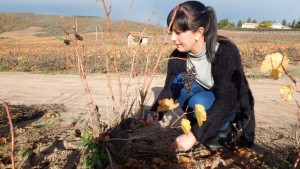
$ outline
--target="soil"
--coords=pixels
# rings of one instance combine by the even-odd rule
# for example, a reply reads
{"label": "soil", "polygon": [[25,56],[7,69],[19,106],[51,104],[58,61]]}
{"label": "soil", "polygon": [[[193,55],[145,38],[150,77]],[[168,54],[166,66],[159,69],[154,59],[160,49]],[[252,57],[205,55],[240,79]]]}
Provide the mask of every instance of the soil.
{"label": "soil", "polygon": [[[296,139],[297,112],[298,108],[296,102],[286,102],[281,99],[279,92],[279,86],[290,84],[290,80],[285,77],[276,81],[263,78],[249,78],[248,80],[255,99],[256,131],[255,145],[251,148],[234,147],[215,152],[211,152],[201,145],[196,145],[190,152],[172,152],[169,147],[174,140],[182,131],[177,128],[169,128],[175,119],[170,112],[166,115],[162,122],[152,127],[142,127],[136,119],[130,118],[125,121],[108,134],[106,145],[107,151],[110,152],[113,168],[292,168],[297,158]],[[82,135],[87,131],[89,125],[85,94],[78,75],[49,75],[3,72],[0,75],[0,101],[9,103],[16,133],[15,144],[15,159],[17,168],[83,168],[83,148],[80,144]],[[89,75],[87,80],[95,103],[102,113],[106,111],[109,96],[106,86],[106,75]],[[2,107],[0,113],[0,168],[11,168],[10,151],[10,145],[11,141],[6,113]],[[150,106],[164,84],[165,75],[157,75],[154,79],[145,104]],[[128,93],[133,95],[137,92],[130,85]],[[103,113],[103,118],[109,120],[110,114]],[[294,94],[295,99],[300,100],[299,94]],[[109,164],[106,168],[112,168]]]}
{"label": "soil", "polygon": [[46,32],[43,32],[43,28],[39,27],[30,27],[24,30],[16,31],[5,32],[1,34],[0,33],[0,37],[5,38],[16,39],[18,40],[30,38],[36,38],[36,36],[34,35],[43,34]]}

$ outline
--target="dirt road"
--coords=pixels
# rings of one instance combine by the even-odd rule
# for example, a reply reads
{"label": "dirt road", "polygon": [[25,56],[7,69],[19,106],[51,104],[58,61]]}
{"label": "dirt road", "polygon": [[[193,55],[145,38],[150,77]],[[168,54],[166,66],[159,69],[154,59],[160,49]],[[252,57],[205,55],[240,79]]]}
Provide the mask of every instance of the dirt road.
{"label": "dirt road", "polygon": [[[86,104],[87,102],[85,93],[80,79],[78,75],[46,75],[23,73],[0,73],[0,102],[6,101],[12,104],[23,104],[27,105],[36,104],[64,104],[68,111],[61,115],[67,124],[72,119],[84,118],[87,113],[87,108]],[[94,103],[99,107],[99,112],[105,112],[112,107],[111,104],[119,104],[119,90],[116,77],[112,77],[112,88],[116,102],[115,103],[111,101],[111,94],[107,87],[107,75],[92,75],[87,77],[88,84],[90,88]],[[132,79],[129,81],[127,77],[122,77],[122,90],[125,100],[124,104],[128,106],[130,100],[132,100],[139,95],[138,86],[140,86],[142,79]],[[159,91],[164,82],[164,76],[156,76],[153,81],[153,84],[150,90]],[[151,105],[154,97],[154,93],[159,93],[151,91],[148,95],[146,102]],[[109,114],[103,114],[109,116]]]}
{"label": "dirt road", "polygon": [[[84,89],[81,84],[80,78],[76,75],[46,75],[23,73],[0,73],[0,102],[7,101],[13,104],[63,104],[68,108],[66,116],[72,117],[85,111],[86,109],[86,99]],[[276,81],[265,79],[248,79],[251,88],[255,99],[255,111],[258,124],[270,126],[286,127],[296,123],[296,118],[297,106],[295,102],[286,102],[281,99],[279,92],[279,86],[288,84],[290,83],[288,79],[281,79]],[[92,75],[87,78],[90,87],[94,102],[101,109],[105,109],[110,96],[107,89],[107,80],[106,75]],[[164,83],[164,75],[159,75],[155,77],[151,87],[151,92],[147,100],[146,104],[151,105],[153,101],[154,95],[157,95]],[[130,86],[129,89],[128,96],[136,94],[135,86]],[[117,86],[113,86],[114,90],[118,90]],[[137,84],[140,82],[132,82],[131,84]],[[113,79],[113,85],[115,84],[116,79]],[[300,100],[298,95],[296,99]]]}

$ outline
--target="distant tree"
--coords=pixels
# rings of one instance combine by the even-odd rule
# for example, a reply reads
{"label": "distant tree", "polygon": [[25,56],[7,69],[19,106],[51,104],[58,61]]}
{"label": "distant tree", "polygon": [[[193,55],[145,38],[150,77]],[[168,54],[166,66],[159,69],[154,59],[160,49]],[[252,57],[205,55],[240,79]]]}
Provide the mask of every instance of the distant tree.
{"label": "distant tree", "polygon": [[249,17],[246,22],[249,23],[253,22],[251,21],[253,20]]}
{"label": "distant tree", "polygon": [[266,28],[271,27],[273,23],[271,22],[273,21],[263,21],[258,25],[261,27]]}
{"label": "distant tree", "polygon": [[243,23],[242,20],[239,20],[237,24],[237,28],[241,28]]}
{"label": "distant tree", "polygon": [[230,22],[230,26],[234,28],[236,28],[236,24],[234,22]]}
{"label": "distant tree", "polygon": [[230,23],[228,19],[223,19],[219,21],[218,26],[220,29],[221,29],[226,26],[230,24],[228,23]]}
{"label": "distant tree", "polygon": [[218,28],[221,29],[230,29],[235,28],[235,24],[230,22],[228,19],[223,19],[219,21],[218,24]]}
{"label": "distant tree", "polygon": [[290,27],[293,28],[296,26],[296,23],[295,19],[294,19]]}
{"label": "distant tree", "polygon": [[300,28],[300,17],[298,21],[295,25],[295,28]]}
{"label": "distant tree", "polygon": [[284,18],[282,21],[282,25],[285,26],[287,26],[287,22]]}
{"label": "distant tree", "polygon": [[251,22],[253,23],[257,23],[257,21],[255,19]]}

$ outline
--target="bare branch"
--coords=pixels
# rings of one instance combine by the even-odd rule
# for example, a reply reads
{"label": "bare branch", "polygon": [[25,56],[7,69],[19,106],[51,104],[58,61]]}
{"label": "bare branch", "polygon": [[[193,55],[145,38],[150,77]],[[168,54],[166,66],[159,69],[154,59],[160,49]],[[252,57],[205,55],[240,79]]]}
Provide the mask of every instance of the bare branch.
{"label": "bare branch", "polygon": [[300,159],[300,152],[299,150],[297,159],[294,164],[294,169],[296,169]]}
{"label": "bare branch", "polygon": [[[123,106],[123,99],[122,88],[122,84],[121,82],[119,70],[118,69],[117,60],[116,45],[115,47],[116,41],[113,36],[111,27],[109,13],[106,7],[105,1],[103,0],[102,1],[103,7],[106,14],[107,28],[112,44],[112,52],[114,63],[113,61],[114,65],[115,71],[117,75],[119,91],[119,97],[120,95],[119,104],[120,102],[119,110],[122,110]],[[108,61],[108,58],[105,59]]]}
{"label": "bare branch", "polygon": [[161,131],[156,131],[154,132],[153,132],[149,134],[144,136],[134,137],[128,139],[120,138],[114,138],[107,140],[107,142],[112,141],[127,141],[136,140],[148,137]]}
{"label": "bare branch", "polygon": [[113,161],[110,153],[106,147],[105,148],[105,149],[108,155],[110,162],[111,169],[115,168],[113,166]]}
{"label": "bare branch", "polygon": [[14,153],[14,136],[15,138],[14,131],[15,133],[14,128],[10,114],[10,110],[9,106],[7,102],[4,102],[4,106],[6,110],[7,116],[9,121],[11,136],[11,157],[12,165],[12,169],[15,169],[15,162],[14,158],[15,160]]}
{"label": "bare branch", "polygon": [[282,65],[282,67],[286,75],[290,78],[292,82],[296,85],[297,83],[296,79],[286,71],[285,67]]}
{"label": "bare branch", "polygon": [[300,143],[299,140],[298,134],[300,123],[300,106],[298,102],[297,101],[296,99],[295,101],[298,107],[297,114],[297,123],[295,135],[296,139],[296,144],[298,147]]}
{"label": "bare branch", "polygon": [[110,15],[112,7],[112,1],[114,0],[110,0],[110,4],[108,14],[109,12],[109,16]]}
{"label": "bare branch", "polygon": [[121,30],[126,21],[126,19],[131,10],[134,3],[134,0],[132,0],[130,5],[125,15],[124,19],[121,24],[117,32],[116,38],[116,42],[118,39],[120,30]]}
{"label": "bare branch", "polygon": [[165,37],[164,42],[162,46],[162,49],[161,49],[157,60],[155,66],[154,64],[154,68],[153,68],[150,80],[145,89],[145,90],[149,90],[150,86],[152,82],[156,71],[162,55],[163,47],[165,46],[168,36],[168,35],[170,31],[170,27],[172,24],[178,10],[178,6],[177,6],[174,12],[168,28],[168,32],[166,36]]}

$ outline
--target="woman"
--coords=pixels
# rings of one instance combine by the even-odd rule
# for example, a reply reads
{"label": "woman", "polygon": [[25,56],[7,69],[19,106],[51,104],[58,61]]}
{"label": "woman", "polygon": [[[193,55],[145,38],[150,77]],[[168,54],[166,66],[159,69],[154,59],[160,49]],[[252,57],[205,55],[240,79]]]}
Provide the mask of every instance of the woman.
{"label": "woman", "polygon": [[[236,128],[242,131],[238,144],[242,145],[251,146],[254,141],[255,125],[254,108],[254,102],[252,94],[247,81],[245,77],[238,49],[234,44],[224,37],[217,36],[217,25],[216,16],[213,8],[205,5],[197,1],[187,1],[174,8],[170,13],[167,20],[172,32],[171,39],[175,42],[176,48],[169,58],[167,75],[164,87],[150,111],[157,111],[158,100],[166,98],[173,98],[178,102],[183,110],[188,112],[187,117],[191,122],[191,132],[177,137],[174,143],[176,148],[185,151],[189,150],[196,142],[206,145],[212,150],[216,150],[230,144],[234,141],[233,123],[236,123]],[[204,106],[207,113],[207,119],[200,128],[194,114],[195,104],[200,104]],[[163,113],[159,113],[159,119],[162,119]]]}

